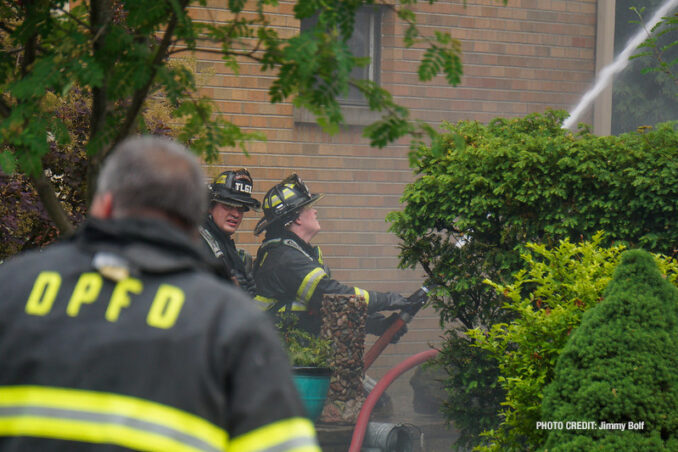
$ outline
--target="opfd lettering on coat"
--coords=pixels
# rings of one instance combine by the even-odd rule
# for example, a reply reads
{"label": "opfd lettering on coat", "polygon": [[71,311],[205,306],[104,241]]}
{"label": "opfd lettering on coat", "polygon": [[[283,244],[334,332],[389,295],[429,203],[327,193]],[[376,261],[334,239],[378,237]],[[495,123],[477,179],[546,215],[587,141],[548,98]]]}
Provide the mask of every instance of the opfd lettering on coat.
{"label": "opfd lettering on coat", "polygon": [[[149,326],[165,329],[171,328],[175,324],[183,305],[186,296],[183,290],[175,286],[167,284],[161,284],[155,294],[146,318],[146,322]],[[43,316],[49,314],[62,285],[62,278],[59,273],[52,271],[43,271],[37,277],[26,303],[25,312],[30,315]],[[103,278],[99,273],[90,272],[81,274],[74,287],[66,307],[66,313],[72,317],[77,317],[87,306],[100,301],[99,296],[104,282]],[[135,278],[126,278],[117,282],[108,301],[105,317],[109,322],[116,322],[132,302],[132,296],[142,294],[144,288],[142,281]]]}

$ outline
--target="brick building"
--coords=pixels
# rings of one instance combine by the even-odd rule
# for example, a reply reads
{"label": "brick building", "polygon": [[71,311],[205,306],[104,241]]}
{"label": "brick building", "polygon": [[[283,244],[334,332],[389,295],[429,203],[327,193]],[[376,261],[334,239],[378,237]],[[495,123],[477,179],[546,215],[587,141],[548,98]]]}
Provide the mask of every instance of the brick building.
{"label": "brick building", "polygon": [[[400,104],[408,107],[414,117],[438,124],[466,119],[486,121],[496,117],[520,116],[550,108],[570,109],[591,84],[597,70],[611,59],[611,39],[596,31],[606,26],[614,0],[510,0],[506,6],[495,0],[469,0],[465,8],[462,1],[439,1],[433,5],[417,3],[418,22],[423,32],[448,31],[461,42],[464,74],[458,87],[449,86],[441,76],[426,84],[418,81],[416,70],[423,50],[404,48],[402,41],[404,26],[390,9],[383,8],[365,18],[360,30],[367,37],[368,53],[376,57],[369,74],[389,90]],[[324,192],[327,196],[317,205],[323,230],[316,238],[337,280],[371,289],[407,293],[414,291],[425,278],[422,270],[398,270],[398,239],[387,231],[386,213],[400,208],[399,202],[404,186],[414,177],[408,165],[406,141],[373,150],[361,136],[362,128],[373,116],[358,102],[346,101],[346,126],[333,137],[322,132],[305,111],[296,110],[291,103],[269,104],[267,90],[274,75],[260,72],[257,64],[243,62],[238,77],[228,70],[214,54],[198,53],[197,71],[205,80],[200,92],[215,99],[220,114],[245,129],[263,132],[268,141],[248,144],[249,158],[238,149],[223,149],[218,163],[207,168],[211,177],[228,168],[247,166],[255,179],[255,196],[261,198],[267,189],[293,171],[298,173],[314,192]],[[440,330],[436,313],[428,309],[412,321],[408,335],[379,358],[369,373],[376,378],[408,356],[439,342]],[[301,24],[294,18],[292,2],[282,0],[270,17],[282,37],[297,33]],[[249,212],[235,240],[254,255],[260,240],[251,234],[259,215]],[[221,21],[228,17],[220,2],[211,0],[206,8],[193,8],[194,18]],[[595,128],[605,131],[604,119],[596,118]],[[606,108],[596,106],[596,115]]]}

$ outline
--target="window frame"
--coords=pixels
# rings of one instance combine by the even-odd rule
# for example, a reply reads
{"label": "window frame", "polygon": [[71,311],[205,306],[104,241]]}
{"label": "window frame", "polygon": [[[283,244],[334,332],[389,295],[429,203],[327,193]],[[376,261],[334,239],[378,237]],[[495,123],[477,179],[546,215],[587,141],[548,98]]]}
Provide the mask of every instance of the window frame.
{"label": "window frame", "polygon": [[[371,61],[367,67],[357,67],[353,69],[352,77],[355,72],[367,70],[368,79],[380,85],[381,81],[381,65],[383,26],[385,11],[384,5],[364,5],[359,9],[357,15],[367,10],[370,29],[368,36],[369,42],[367,49]],[[339,96],[337,100],[340,105],[345,125],[351,125],[364,126],[381,119],[382,113],[371,111],[368,106],[368,102],[355,87],[350,87],[348,96]],[[317,123],[313,114],[304,108],[294,107],[294,123]],[[300,31],[304,31],[313,25],[312,18],[301,20]],[[360,99],[355,93],[360,94]],[[354,37],[355,33],[350,39]]]}

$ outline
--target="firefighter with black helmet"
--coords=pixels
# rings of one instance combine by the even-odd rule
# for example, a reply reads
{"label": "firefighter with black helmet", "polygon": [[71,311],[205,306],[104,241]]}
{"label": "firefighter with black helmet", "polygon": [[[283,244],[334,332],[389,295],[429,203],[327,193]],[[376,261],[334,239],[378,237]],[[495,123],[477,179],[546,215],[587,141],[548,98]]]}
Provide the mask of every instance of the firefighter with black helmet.
{"label": "firefighter with black helmet", "polygon": [[[311,244],[311,240],[320,230],[316,209],[312,206],[322,198],[324,194],[312,194],[297,174],[293,174],[267,191],[262,203],[264,216],[260,219],[255,228],[256,236],[266,231],[265,238],[257,253],[254,265],[254,273],[257,290],[255,300],[262,309],[276,313],[283,310],[292,311],[299,316],[299,326],[314,334],[318,333],[320,325],[320,306],[323,294],[354,294],[363,296],[368,308],[367,333],[382,334],[397,315],[386,318],[377,312],[387,310],[398,310],[408,306],[408,300],[400,294],[389,292],[378,292],[345,285],[332,278],[330,270],[325,263],[320,248]],[[404,333],[404,328],[398,337]]]}
{"label": "firefighter with black helmet", "polygon": [[200,229],[200,234],[209,253],[218,260],[224,276],[233,280],[254,298],[256,294],[254,278],[252,272],[252,257],[244,250],[238,250],[232,237],[239,227],[243,219],[245,213],[251,209],[258,211],[260,207],[260,202],[252,196],[253,180],[247,169],[242,169],[225,171],[218,175],[208,187],[209,191],[209,214]]}
{"label": "firefighter with black helmet", "polygon": [[196,235],[208,204],[203,173],[198,159],[178,143],[159,137],[137,137],[122,142],[108,157],[100,173],[88,221],[71,237],[46,248],[15,257],[0,265],[0,451],[111,451],[115,450],[260,452],[267,451],[299,451],[320,452],[312,422],[307,418],[293,382],[288,359],[270,319],[253,306],[251,298],[216,275],[205,260]]}

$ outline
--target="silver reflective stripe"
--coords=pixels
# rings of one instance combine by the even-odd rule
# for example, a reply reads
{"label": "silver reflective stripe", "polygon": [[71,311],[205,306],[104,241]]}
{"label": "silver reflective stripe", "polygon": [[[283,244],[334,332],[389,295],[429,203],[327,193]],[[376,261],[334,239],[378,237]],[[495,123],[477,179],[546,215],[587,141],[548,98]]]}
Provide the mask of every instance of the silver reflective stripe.
{"label": "silver reflective stripe", "polygon": [[323,268],[317,267],[309,272],[304,278],[297,292],[297,299],[303,302],[308,302],[312,297],[316,287],[321,279],[327,275]]}
{"label": "silver reflective stripe", "polygon": [[223,252],[215,238],[211,235],[212,234],[200,225],[199,230],[200,234],[206,242],[212,251],[216,258],[220,258],[223,256]]}
{"label": "silver reflective stripe", "polygon": [[278,300],[277,300],[273,298],[269,298],[258,295],[256,295],[253,300],[254,300],[258,307],[263,310],[267,310],[271,308]]}
{"label": "silver reflective stripe", "polygon": [[362,296],[366,304],[369,304],[369,292],[366,290],[356,287],[354,287],[354,291],[357,296]]}
{"label": "silver reflective stripe", "polygon": [[173,439],[173,440],[200,451],[212,451],[217,452],[222,450],[198,438],[159,424],[120,415],[99,413],[48,407],[28,406],[6,406],[0,408],[0,421],[11,421],[12,418],[35,417],[59,420],[66,420],[83,421],[99,425],[116,425],[123,426],[136,430],[154,434]]}
{"label": "silver reflective stripe", "polygon": [[292,439],[271,447],[257,451],[258,452],[284,452],[297,449],[303,447],[318,447],[317,442],[313,438],[307,437],[299,437]]}
{"label": "silver reflective stripe", "polygon": [[314,260],[309,254],[305,252],[297,242],[291,239],[285,239],[284,238],[283,243],[284,244],[295,249],[299,251],[306,256],[309,260],[313,261]]}
{"label": "silver reflective stripe", "polygon": [[303,303],[299,301],[294,301],[292,304],[292,311],[303,311],[307,310],[306,305]]}
{"label": "silver reflective stripe", "polygon": [[291,239],[286,239],[274,238],[276,239],[271,239],[262,243],[262,248],[266,247],[266,246],[281,242],[285,245],[295,249],[300,252],[310,260],[314,261],[313,257],[312,257],[305,251],[301,247],[297,242]]}

